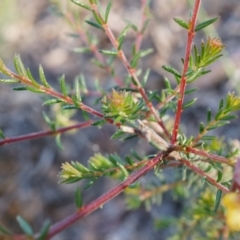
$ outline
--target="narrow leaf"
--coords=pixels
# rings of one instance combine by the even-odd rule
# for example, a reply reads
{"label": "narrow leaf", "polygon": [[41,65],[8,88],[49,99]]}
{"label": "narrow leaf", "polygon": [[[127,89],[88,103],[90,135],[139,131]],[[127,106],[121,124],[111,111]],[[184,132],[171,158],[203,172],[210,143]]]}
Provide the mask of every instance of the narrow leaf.
{"label": "narrow leaf", "polygon": [[19,75],[27,77],[27,73],[25,68],[19,55],[15,55],[14,58],[14,65],[16,70]]}
{"label": "narrow leaf", "polygon": [[1,232],[0,236],[1,234],[8,235],[10,236],[12,233],[11,231],[4,226],[2,225],[0,225],[0,234]]}
{"label": "narrow leaf", "polygon": [[44,223],[40,231],[39,236],[37,239],[38,240],[45,240],[47,235],[49,231],[50,225],[51,224],[49,220],[45,220],[47,221],[44,221]]}
{"label": "narrow leaf", "polygon": [[190,29],[189,28],[188,22],[187,24],[184,20],[177,18],[173,18],[175,22],[181,26],[182,27],[186,29]]}
{"label": "narrow leaf", "polygon": [[18,222],[18,223],[23,231],[24,231],[24,233],[31,236],[33,235],[33,231],[31,227],[28,222],[21,217],[22,216],[17,216],[16,218]]}
{"label": "narrow leaf", "polygon": [[32,74],[29,68],[27,68],[26,73],[27,71],[27,76],[32,82],[35,86],[39,86],[38,82],[36,81],[32,75]]}
{"label": "narrow leaf", "polygon": [[23,91],[28,90],[27,87],[28,86],[16,86],[18,87],[13,87],[12,90],[17,91]]}
{"label": "narrow leaf", "polygon": [[204,125],[203,122],[201,122],[199,128],[199,132],[200,134],[203,133],[204,129]]}
{"label": "narrow leaf", "polygon": [[162,68],[168,72],[172,73],[172,74],[177,76],[177,77],[181,78],[181,74],[176,70],[170,66],[163,65]]}
{"label": "narrow leaf", "polygon": [[59,78],[61,92],[62,92],[65,97],[67,96],[67,86],[65,80],[65,75],[62,75],[60,79]]}
{"label": "narrow leaf", "polygon": [[39,76],[42,83],[45,87],[50,88],[50,86],[47,81],[45,76],[44,71],[41,65],[39,67]]}
{"label": "narrow leaf", "polygon": [[26,86],[26,89],[32,92],[37,93],[44,93],[45,91],[39,88],[30,86]]}
{"label": "narrow leaf", "polygon": [[197,98],[195,98],[191,100],[190,101],[183,105],[183,109],[185,109],[191,106],[196,102]]}
{"label": "narrow leaf", "polygon": [[201,23],[196,26],[195,31],[198,31],[208,26],[213,23],[219,19],[219,17],[215,17],[215,18],[210,19]]}
{"label": "narrow leaf", "polygon": [[121,130],[117,130],[111,137],[110,139],[115,140],[113,139],[117,139],[121,137],[126,133]]}
{"label": "narrow leaf", "polygon": [[106,120],[99,120],[94,122],[90,125],[97,126],[101,126],[105,124],[106,122]]}
{"label": "narrow leaf", "polygon": [[143,77],[143,82],[145,86],[146,84],[150,73],[150,69],[147,69]]}
{"label": "narrow leaf", "polygon": [[103,27],[99,24],[91,21],[85,20],[85,22],[92,26],[96,28],[104,31]]}
{"label": "narrow leaf", "polygon": [[63,150],[64,148],[61,141],[61,134],[57,134],[55,139],[56,143],[56,144],[60,150]]}
{"label": "narrow leaf", "polygon": [[75,193],[75,203],[77,207],[77,208],[81,208],[82,206],[82,195],[81,191],[79,187],[77,187]]}
{"label": "narrow leaf", "polygon": [[217,212],[218,209],[221,201],[222,194],[222,190],[218,189],[216,195],[214,208],[214,212]]}
{"label": "narrow leaf", "polygon": [[66,105],[62,106],[62,109],[65,110],[74,109],[78,109],[78,107],[74,105]]}
{"label": "narrow leaf", "polygon": [[212,110],[208,109],[207,118],[207,123],[210,123],[211,121],[211,111]]}
{"label": "narrow leaf", "polygon": [[116,56],[118,55],[118,52],[115,50],[99,50],[99,52],[105,54],[105,55]]}
{"label": "narrow leaf", "polygon": [[109,22],[108,21],[108,17],[110,12],[110,10],[112,6],[112,0],[110,0],[110,1],[107,6],[105,14],[105,23]]}
{"label": "narrow leaf", "polygon": [[83,8],[91,11],[92,9],[90,8],[92,7],[86,4],[78,2],[80,1],[75,0],[71,0],[72,2],[79,6]]}
{"label": "narrow leaf", "polygon": [[61,99],[51,99],[44,101],[42,105],[44,106],[45,105],[50,105],[63,102]]}
{"label": "narrow leaf", "polygon": [[0,79],[0,83],[10,84],[19,83],[20,81],[19,80],[11,79]]}

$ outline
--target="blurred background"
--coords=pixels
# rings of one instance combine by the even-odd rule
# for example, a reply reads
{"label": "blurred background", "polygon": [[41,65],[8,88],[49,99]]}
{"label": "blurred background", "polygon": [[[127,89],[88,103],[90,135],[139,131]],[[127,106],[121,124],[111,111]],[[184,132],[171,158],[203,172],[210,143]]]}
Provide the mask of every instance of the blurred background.
{"label": "blurred background", "polygon": [[[109,125],[96,132],[96,128],[83,129],[74,133],[63,134],[62,139],[64,150],[60,150],[56,145],[54,139],[50,137],[1,146],[0,151],[0,222],[17,233],[21,231],[15,219],[18,214],[30,222],[33,228],[37,232],[45,219],[50,219],[53,224],[75,211],[74,200],[74,191],[76,186],[83,184],[63,185],[58,183],[61,163],[73,160],[86,164],[88,158],[96,152],[104,154],[117,153],[123,156],[129,151],[129,147],[133,147],[137,151],[144,153],[150,151],[150,147],[144,142],[133,141],[130,146],[117,141],[110,141],[110,137],[114,132],[114,128]],[[37,79],[39,63],[44,67],[46,77],[51,85],[59,89],[58,78],[64,73],[68,83],[72,84],[75,76],[82,72],[85,76],[89,89],[94,89],[94,79],[98,79],[101,86],[105,89],[109,89],[115,85],[112,78],[104,71],[95,66],[91,61],[93,54],[78,54],[71,50],[84,45],[83,41],[73,35],[73,31],[65,20],[56,10],[50,1],[46,0],[37,1],[21,0],[1,0],[0,7],[0,56],[9,68],[13,70],[13,57],[16,52],[20,55],[25,65],[31,69],[33,74]],[[183,116],[182,130],[189,136],[198,132],[199,121],[205,121],[206,112],[209,107],[216,112],[220,100],[231,90],[240,95],[240,7],[239,0],[203,0],[203,6],[199,15],[199,21],[218,16],[222,17],[217,23],[196,35],[196,44],[210,35],[214,37],[220,37],[226,46],[224,56],[210,67],[211,73],[195,82],[193,86],[199,89],[196,95],[198,99],[195,107],[187,109]],[[122,195],[107,204],[101,209],[82,220],[64,232],[53,238],[55,240],[81,239],[92,240],[103,239],[108,240],[165,239],[175,231],[171,227],[164,230],[155,230],[153,219],[163,216],[179,216],[184,202],[175,201],[167,192],[163,197],[161,206],[154,206],[152,211],[147,212],[143,206],[136,211],[129,211]],[[171,65],[180,70],[186,39],[186,33],[173,20],[173,16],[187,20],[194,1],[190,0],[152,0],[150,6],[151,16],[149,26],[142,44],[143,49],[150,48],[154,49],[153,53],[142,60],[141,66],[144,70],[151,69],[147,88],[152,89],[162,89],[164,85],[162,77],[167,75],[161,65]],[[42,106],[43,99],[39,95],[28,92],[14,92],[10,90],[12,86],[0,84],[0,126],[6,137],[11,137],[49,129],[43,118],[42,112],[47,111],[53,119],[58,109],[51,109]],[[130,21],[137,25],[140,25],[140,1],[124,0],[113,2],[113,7],[109,17],[109,24],[116,37],[126,25],[126,21]],[[98,181],[89,189],[84,192],[84,203],[91,201],[116,185],[116,181],[103,178]],[[233,121],[231,125],[221,128],[213,133],[239,143],[240,135],[240,125],[238,119]],[[110,49],[111,45],[105,35],[93,28],[89,31],[99,39],[99,49]],[[124,47],[127,54],[135,38],[134,32],[129,31]],[[116,70],[120,77],[126,77],[126,72],[121,63],[117,61]],[[80,112],[65,124],[71,124],[76,121],[83,121],[83,116]],[[88,97],[85,102],[93,107],[94,98]],[[71,3],[59,0],[61,7],[66,8]],[[86,12],[81,9],[80,21],[84,20]],[[101,1],[105,7],[108,1]]]}

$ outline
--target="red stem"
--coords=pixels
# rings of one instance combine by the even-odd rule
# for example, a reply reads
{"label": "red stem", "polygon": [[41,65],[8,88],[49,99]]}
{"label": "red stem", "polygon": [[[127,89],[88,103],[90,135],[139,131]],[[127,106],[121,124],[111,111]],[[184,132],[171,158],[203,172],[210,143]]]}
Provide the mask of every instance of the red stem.
{"label": "red stem", "polygon": [[137,32],[136,42],[135,47],[136,45],[136,52],[138,52],[140,50],[143,38],[143,34],[142,30],[144,26],[146,19],[145,9],[147,5],[147,0],[141,0],[141,20],[138,33]]}
{"label": "red stem", "polygon": [[76,124],[71,126],[66,127],[58,129],[54,131],[43,131],[35,133],[28,134],[20,136],[10,138],[6,138],[0,141],[0,146],[7,144],[9,144],[22,141],[34,139],[40,138],[42,137],[54,135],[75,129],[79,129],[88,127],[94,122],[90,120],[90,121],[85,122]]}
{"label": "red stem", "polygon": [[205,178],[211,183],[219,189],[223,191],[224,193],[228,193],[229,191],[229,189],[228,189],[221,184],[219,183],[202,170],[193,164],[189,161],[184,159],[181,159],[180,162],[181,162],[189,168],[193,170],[196,173],[201,176]]}
{"label": "red stem", "polygon": [[190,55],[191,53],[192,44],[195,33],[195,27],[198,13],[201,1],[202,0],[195,0],[195,6],[194,4],[193,14],[189,24],[189,28],[188,33],[187,42],[185,54],[184,63],[181,80],[180,81],[180,91],[179,95],[180,95],[177,103],[177,107],[176,112],[174,126],[172,133],[171,144],[173,145],[176,143],[181,117],[183,111],[183,107],[184,97],[187,81],[186,75],[188,68]]}
{"label": "red stem", "polygon": [[164,151],[166,152],[159,153],[156,157],[151,160],[147,162],[145,166],[136,172],[131,175],[123,182],[109,191],[98,198],[87,205],[80,208],[77,212],[73,214],[61,221],[57,223],[51,227],[46,239],[49,239],[70,226],[74,223],[93,212],[118,195],[125,189],[130,185],[136,181],[142,176],[144,175],[160,162],[163,158],[169,154],[169,151]]}
{"label": "red stem", "polygon": [[[185,150],[186,151],[190,153],[196,154],[196,155],[209,158],[216,162],[224,163],[229,165],[232,166],[232,164],[231,160],[224,157],[209,153],[203,150],[198,149],[190,147],[186,147]],[[181,151],[184,151],[182,150],[178,149]]]}

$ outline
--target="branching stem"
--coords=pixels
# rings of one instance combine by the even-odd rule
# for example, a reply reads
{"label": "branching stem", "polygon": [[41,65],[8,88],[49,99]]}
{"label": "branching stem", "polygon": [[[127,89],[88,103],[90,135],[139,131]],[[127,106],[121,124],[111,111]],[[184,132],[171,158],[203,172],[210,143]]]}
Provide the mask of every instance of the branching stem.
{"label": "branching stem", "polygon": [[197,17],[200,6],[201,0],[195,0],[195,3],[192,16],[189,23],[189,27],[187,41],[186,49],[185,53],[184,64],[181,78],[180,83],[180,89],[179,98],[177,104],[176,114],[175,116],[174,127],[172,133],[171,144],[174,145],[176,144],[179,127],[180,122],[182,113],[183,111],[183,105],[185,92],[187,81],[186,73],[187,73],[191,51],[193,40],[195,33],[195,29]]}
{"label": "branching stem", "polygon": [[123,182],[98,198],[85,206],[81,207],[77,212],[73,214],[61,221],[57,223],[51,227],[46,239],[49,239],[70,226],[79,220],[88,215],[102,206],[113,198],[120,194],[125,189],[156,166],[162,159],[170,153],[169,149],[167,151],[159,153],[156,157],[151,160],[147,162],[145,166],[136,172],[131,175]]}

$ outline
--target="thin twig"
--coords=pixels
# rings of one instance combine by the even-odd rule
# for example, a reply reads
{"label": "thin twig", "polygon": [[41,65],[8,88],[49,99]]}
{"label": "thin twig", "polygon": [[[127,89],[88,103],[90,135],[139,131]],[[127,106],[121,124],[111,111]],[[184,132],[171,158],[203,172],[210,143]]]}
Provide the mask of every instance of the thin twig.
{"label": "thin twig", "polygon": [[233,162],[234,163],[232,159],[228,159],[226,158],[215,154],[209,153],[203,150],[194,148],[192,147],[187,147],[184,149],[180,147],[180,148],[177,147],[178,150],[184,152],[192,153],[197,155],[199,156],[206,157],[212,160],[213,161],[227,164],[228,165],[233,166]]}
{"label": "thin twig", "polygon": [[224,193],[228,193],[229,191],[229,189],[228,189],[221,184],[219,183],[206,173],[202,170],[193,164],[189,161],[185,159],[181,159],[180,162],[181,162],[189,168],[193,170],[196,173],[204,178],[206,178],[211,184],[215,186],[219,189],[223,191]]}
{"label": "thin twig", "polygon": [[193,40],[195,33],[195,28],[197,17],[198,12],[200,7],[201,0],[195,0],[195,3],[191,20],[190,20],[188,33],[186,49],[185,53],[184,64],[181,78],[180,83],[180,88],[179,99],[178,99],[176,112],[174,124],[174,128],[173,128],[171,141],[172,145],[175,145],[177,138],[181,117],[183,110],[183,105],[185,92],[187,81],[186,73],[187,73],[189,62],[191,51]]}
{"label": "thin twig", "polygon": [[80,129],[85,128],[91,126],[91,125],[93,122],[94,121],[90,120],[86,122],[80,123],[70,126],[57,129],[54,131],[44,131],[33,133],[28,134],[15,137],[8,138],[4,138],[4,139],[0,141],[0,146],[7,144],[9,144],[23,141],[40,138],[47,136],[51,136],[66,132],[75,129]]}

